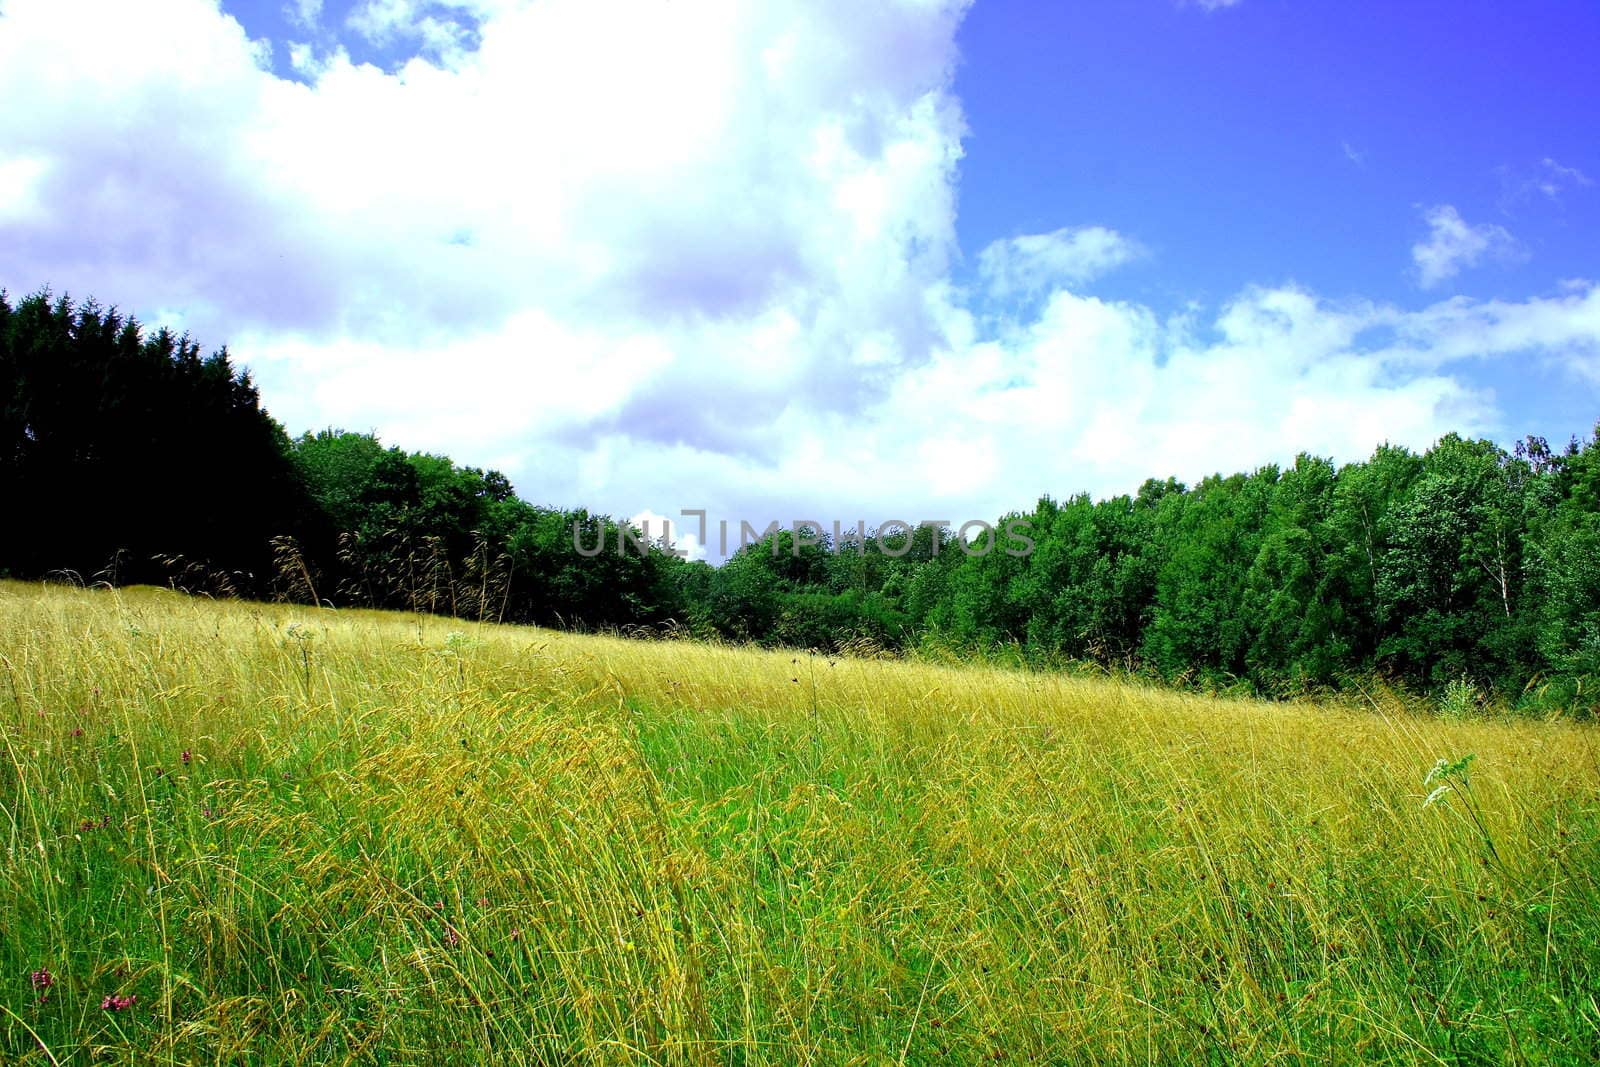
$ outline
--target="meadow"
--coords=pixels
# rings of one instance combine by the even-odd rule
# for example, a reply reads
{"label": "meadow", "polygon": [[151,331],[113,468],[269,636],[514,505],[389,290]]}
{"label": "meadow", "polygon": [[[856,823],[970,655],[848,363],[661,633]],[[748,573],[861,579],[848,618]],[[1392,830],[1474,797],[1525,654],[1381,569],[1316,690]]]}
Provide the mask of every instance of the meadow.
{"label": "meadow", "polygon": [[0,1063],[294,1063],[298,1064],[1593,1063],[1600,1059],[1600,735],[1574,722],[1432,715],[1381,692],[1358,704],[1267,703],[1211,698],[1108,680],[897,660],[854,659],[469,624],[442,618],[192,599],[157,589],[91,591],[0,582]]}

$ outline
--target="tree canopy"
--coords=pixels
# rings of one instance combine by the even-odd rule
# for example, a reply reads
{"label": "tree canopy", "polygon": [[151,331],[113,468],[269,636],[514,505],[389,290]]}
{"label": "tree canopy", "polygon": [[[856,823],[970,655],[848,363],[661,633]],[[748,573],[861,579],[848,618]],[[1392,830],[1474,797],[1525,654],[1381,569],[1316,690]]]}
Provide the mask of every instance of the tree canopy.
{"label": "tree canopy", "polygon": [[928,648],[1049,664],[1088,662],[1177,681],[1283,695],[1379,677],[1431,692],[1462,681],[1515,702],[1595,713],[1600,701],[1600,436],[1557,449],[1534,437],[1511,449],[1450,434],[1422,454],[1387,444],[1359,463],[1301,454],[1290,467],[1208,477],[1195,486],[1151,479],[1134,496],[1043,498],[995,523],[1026,522],[1032,552],[958,552],[951,531],[929,528],[798,538],[793,530],[771,532],[718,567],[684,561],[608,515],[529,505],[502,474],[383,444],[375,435],[330,429],[293,438],[263,409],[256,388],[223,349],[203,357],[198,343],[96,305],[38,293],[13,304],[0,292],[0,492],[11,518],[0,526],[0,575],[170,584],[205,592],[420,610],[477,618],[583,627],[640,627],[823,650]]}

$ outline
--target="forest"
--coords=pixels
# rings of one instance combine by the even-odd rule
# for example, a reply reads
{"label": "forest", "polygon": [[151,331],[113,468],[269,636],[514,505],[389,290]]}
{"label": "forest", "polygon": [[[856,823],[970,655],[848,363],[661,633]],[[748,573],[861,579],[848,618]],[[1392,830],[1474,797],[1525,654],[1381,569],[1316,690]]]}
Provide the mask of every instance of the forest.
{"label": "forest", "polygon": [[1045,668],[1089,666],[1192,686],[1288,696],[1382,683],[1438,697],[1462,711],[1484,702],[1591,717],[1600,711],[1600,433],[1555,447],[1532,435],[1511,448],[1450,434],[1422,453],[1387,444],[1359,463],[1302,454],[1289,466],[1207,477],[1195,485],[1152,478],[1130,496],[1047,495],[994,523],[1026,520],[1035,547],[1026,555],[956,551],[949,531],[928,527],[831,543],[831,530],[801,540],[784,530],[743,548],[720,566],[686,561],[660,546],[585,555],[577,546],[621,540],[619,519],[582,510],[536,506],[518,497],[505,475],[385,444],[376,435],[332,429],[292,436],[264,410],[257,389],[224,348],[206,355],[194,338],[144,326],[118,310],[41,292],[16,300],[0,291],[0,500],[0,577],[164,586],[215,596],[366,606],[645,636],[687,635],[824,651],[989,657]]}

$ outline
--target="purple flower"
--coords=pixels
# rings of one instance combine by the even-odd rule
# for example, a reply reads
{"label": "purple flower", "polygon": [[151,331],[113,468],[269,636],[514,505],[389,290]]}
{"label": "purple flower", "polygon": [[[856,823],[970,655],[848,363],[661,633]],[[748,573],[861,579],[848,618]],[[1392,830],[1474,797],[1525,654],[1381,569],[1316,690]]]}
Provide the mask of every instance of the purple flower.
{"label": "purple flower", "polygon": [[136,995],[123,996],[115,994],[109,994],[102,1000],[101,1008],[106,1011],[119,1012],[129,1009],[136,1003],[137,999]]}
{"label": "purple flower", "polygon": [[55,984],[55,978],[48,969],[42,968],[31,973],[31,982],[33,989],[41,991],[47,990]]}

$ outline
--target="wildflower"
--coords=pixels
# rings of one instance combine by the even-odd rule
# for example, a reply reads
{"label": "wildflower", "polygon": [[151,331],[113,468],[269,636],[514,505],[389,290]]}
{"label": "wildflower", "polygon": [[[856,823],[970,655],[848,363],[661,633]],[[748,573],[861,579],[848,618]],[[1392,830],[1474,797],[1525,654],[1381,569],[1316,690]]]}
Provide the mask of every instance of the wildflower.
{"label": "wildflower", "polygon": [[55,978],[51,972],[44,967],[31,973],[31,983],[34,990],[45,991],[52,987],[55,983]]}
{"label": "wildflower", "polygon": [[453,926],[445,925],[444,938],[446,946],[453,949],[459,946],[460,942],[460,936]]}
{"label": "wildflower", "polygon": [[181,763],[186,766],[191,764],[192,759],[192,755],[190,750],[184,749],[181,754]]}
{"label": "wildflower", "polygon": [[71,736],[76,737],[82,737],[86,731],[81,727],[77,727],[72,730]]}
{"label": "wildflower", "polygon": [[137,1002],[137,996],[133,995],[125,996],[114,994],[109,994],[102,1000],[101,1007],[103,1011],[120,1012],[130,1008]]}

